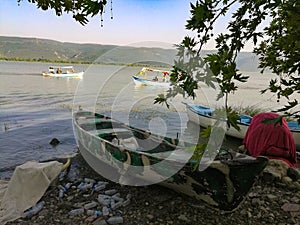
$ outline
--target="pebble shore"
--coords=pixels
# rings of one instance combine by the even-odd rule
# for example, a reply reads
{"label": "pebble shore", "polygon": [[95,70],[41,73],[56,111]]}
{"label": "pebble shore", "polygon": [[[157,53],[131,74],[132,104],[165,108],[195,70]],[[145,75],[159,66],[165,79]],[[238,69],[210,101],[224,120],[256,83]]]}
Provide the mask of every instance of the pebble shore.
{"label": "pebble shore", "polygon": [[[300,224],[300,181],[299,177],[292,179],[286,176],[278,177],[273,173],[270,178],[270,173],[263,173],[252,188],[245,200],[240,205],[237,209],[232,212],[225,212],[216,210],[211,208],[206,204],[181,195],[173,191],[158,185],[154,185],[143,187],[122,186],[107,180],[94,172],[79,155],[72,159],[72,163],[68,174],[59,178],[46,192],[40,201],[44,201],[43,207],[37,214],[18,219],[6,224],[43,225],[84,225],[118,224],[133,225],[180,225],[184,224],[189,225],[197,225],[201,224],[210,225],[227,224],[225,225],[248,224],[276,224],[280,225],[295,224]],[[86,178],[106,185],[96,190],[89,189],[83,190],[78,190],[78,185]],[[99,200],[99,195],[104,196],[102,199],[108,201],[106,209],[98,204]],[[69,182],[68,190],[62,192],[62,188]],[[108,218],[114,218],[111,223]]]}

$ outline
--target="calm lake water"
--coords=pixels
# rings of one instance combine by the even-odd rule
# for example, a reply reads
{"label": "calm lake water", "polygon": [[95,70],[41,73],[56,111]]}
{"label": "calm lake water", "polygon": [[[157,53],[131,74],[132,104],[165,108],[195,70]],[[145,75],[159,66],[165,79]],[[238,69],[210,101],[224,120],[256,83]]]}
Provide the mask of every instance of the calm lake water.
{"label": "calm lake water", "polygon": [[[140,128],[148,129],[153,132],[174,137],[179,134],[184,140],[197,141],[198,129],[188,122],[185,107],[182,103],[185,99],[179,97],[172,100],[170,110],[163,106],[153,104],[153,99],[159,94],[166,90],[155,87],[136,87],[133,82],[131,76],[137,73],[142,68],[136,67],[89,65],[75,65],[75,71],[85,70],[84,79],[60,78],[52,78],[40,76],[42,71],[46,71],[51,64],[44,63],[12,62],[0,61],[0,178],[4,176],[5,171],[29,160],[45,160],[70,155],[77,151],[72,124],[72,109],[82,108],[107,114],[118,120]],[[241,89],[234,96],[230,97],[231,103],[240,106],[254,105],[261,108],[270,108],[277,105],[275,96],[269,95],[261,96],[258,91],[265,88],[270,77],[252,73],[250,82],[246,84],[241,84]],[[199,93],[196,102],[212,105],[216,104],[214,94],[202,89]],[[49,143],[53,138],[57,138],[61,143],[53,148]]]}
{"label": "calm lake water", "polygon": [[[78,107],[108,114],[115,118],[139,127],[149,129],[153,131],[175,134],[185,128],[187,120],[186,116],[182,119],[177,112],[167,110],[164,106],[153,106],[153,99],[163,89],[147,88],[135,88],[131,76],[137,73],[142,68],[90,65],[74,65],[77,71],[85,70],[85,76],[83,80],[68,78],[51,78],[41,76],[41,72],[47,70],[51,64],[44,63],[12,62],[0,61],[0,156],[0,173],[12,168],[29,160],[46,160],[58,157],[62,157],[72,154],[77,151],[72,124],[72,107]],[[57,138],[61,143],[53,148],[49,143],[53,138]],[[162,117],[166,118],[166,124],[162,121]],[[165,114],[171,114],[170,118]]]}
{"label": "calm lake water", "polygon": [[[46,78],[41,76],[41,72],[47,70],[49,64],[18,62],[9,62],[1,61],[0,66],[1,70],[0,75],[0,152],[0,169],[11,167],[23,163],[28,160],[44,160],[66,154],[70,154],[75,151],[76,144],[73,135],[71,119],[72,112],[70,109],[78,80],[72,79],[67,80]],[[54,149],[49,143],[54,136],[62,142]]]}

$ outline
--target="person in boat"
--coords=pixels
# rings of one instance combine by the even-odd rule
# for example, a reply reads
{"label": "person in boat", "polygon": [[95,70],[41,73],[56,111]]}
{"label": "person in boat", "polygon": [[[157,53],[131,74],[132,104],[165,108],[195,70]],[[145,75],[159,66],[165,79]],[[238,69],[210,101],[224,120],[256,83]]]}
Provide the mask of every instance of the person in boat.
{"label": "person in boat", "polygon": [[62,73],[61,69],[58,68],[56,72],[57,74],[61,74]]}
{"label": "person in boat", "polygon": [[274,122],[268,123],[262,122],[269,118],[274,119],[279,117],[279,115],[271,112],[266,113],[261,113],[254,116],[246,133],[245,137],[243,141],[244,148],[250,155],[254,157],[261,156],[265,156],[271,159],[278,159],[286,162],[289,166],[294,168],[297,167],[297,157],[295,144],[293,136],[288,126],[288,124],[284,118],[282,118],[282,124],[274,124]]}
{"label": "person in boat", "polygon": [[49,67],[49,72],[53,74],[54,72],[54,68],[53,67]]}
{"label": "person in boat", "polygon": [[162,81],[164,82],[168,81],[166,79],[166,77],[169,73],[167,72],[163,72]]}
{"label": "person in boat", "polygon": [[153,81],[158,81],[158,77],[156,75],[153,79]]}

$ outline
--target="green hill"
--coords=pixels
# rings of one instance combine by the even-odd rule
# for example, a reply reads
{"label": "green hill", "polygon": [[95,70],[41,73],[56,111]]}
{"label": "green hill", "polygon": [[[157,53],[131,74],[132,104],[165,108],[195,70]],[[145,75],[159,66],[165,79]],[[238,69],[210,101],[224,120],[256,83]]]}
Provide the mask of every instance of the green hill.
{"label": "green hill", "polygon": [[90,62],[96,59],[100,55],[110,50],[117,46],[107,45],[84,44],[66,43],[44,39],[31,38],[9,37],[5,37],[1,36],[0,39],[0,57],[11,58],[31,59],[42,60],[51,60],[81,62]]}
{"label": "green hill", "polygon": [[[140,63],[138,64],[148,63],[158,65],[170,64],[172,65],[176,56],[176,50],[174,49],[155,48],[143,47],[134,47],[110,45],[92,44],[83,44],[63,42],[45,39],[32,38],[12,37],[0,36],[0,59],[15,60],[47,61],[82,63],[91,63],[96,62],[100,63],[123,64]],[[258,57],[252,53],[244,52],[239,55],[237,62],[239,69],[243,71],[258,71],[257,67],[258,65]],[[203,51],[204,55],[213,51]]]}

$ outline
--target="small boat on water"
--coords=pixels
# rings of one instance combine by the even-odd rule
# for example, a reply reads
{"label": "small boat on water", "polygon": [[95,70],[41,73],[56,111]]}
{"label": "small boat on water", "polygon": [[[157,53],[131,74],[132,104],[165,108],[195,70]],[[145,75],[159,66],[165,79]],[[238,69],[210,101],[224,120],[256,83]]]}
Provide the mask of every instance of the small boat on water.
{"label": "small boat on water", "polygon": [[78,78],[82,79],[83,77],[84,72],[83,71],[79,72],[75,72],[73,66],[50,66],[48,70],[48,72],[43,72],[42,75],[48,77],[55,77],[68,78],[66,77]]}
{"label": "small boat on water", "polygon": [[155,86],[166,87],[170,87],[169,77],[168,79],[167,76],[171,73],[168,71],[161,70],[149,68],[147,67],[145,67],[137,73],[137,74],[133,76],[133,80],[136,86]]}
{"label": "small boat on water", "polygon": [[[178,168],[176,172],[157,183],[198,200],[206,202],[210,206],[226,211],[231,211],[238,207],[249,191],[258,176],[268,163],[267,157],[258,157],[256,158],[235,152],[229,152],[225,150],[219,151],[219,155],[213,160],[208,163],[204,170],[197,169],[197,162],[190,159],[192,153],[188,150],[194,147],[192,145],[173,138],[160,136],[144,130],[135,128],[101,114],[85,111],[79,111],[73,113],[73,125],[80,152],[83,157],[92,168],[101,175],[109,178],[116,182],[120,181],[124,175],[129,174],[140,179],[152,181],[154,174],[162,176],[168,173],[171,168]],[[162,166],[158,166],[162,161],[167,162]],[[187,157],[187,161],[182,160]],[[132,174],[129,173],[134,168]]]}
{"label": "small boat on water", "polygon": [[[203,127],[207,127],[215,122],[216,118],[213,118],[214,109],[207,107],[199,105],[191,104],[186,104],[187,112],[189,120]],[[229,127],[231,128],[227,129],[226,134],[233,137],[241,139],[244,139],[245,136],[252,119],[252,117],[245,115],[239,115],[239,119],[237,123],[240,128],[239,132],[238,130],[233,127]],[[294,139],[297,149],[300,149],[300,125],[296,122],[288,122],[289,127]]]}

